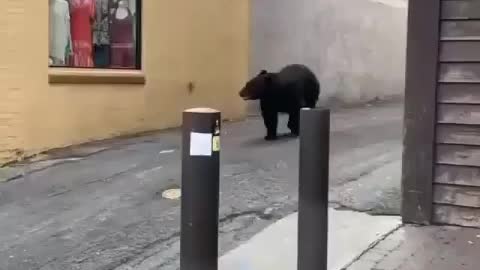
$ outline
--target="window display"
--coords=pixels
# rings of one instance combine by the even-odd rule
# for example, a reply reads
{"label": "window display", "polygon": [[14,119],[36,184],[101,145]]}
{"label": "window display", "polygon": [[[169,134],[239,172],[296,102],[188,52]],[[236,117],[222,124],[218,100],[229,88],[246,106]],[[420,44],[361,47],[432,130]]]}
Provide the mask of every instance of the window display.
{"label": "window display", "polygon": [[49,0],[50,15],[49,36],[49,62],[51,67],[99,68],[107,68],[136,69],[140,68],[139,41],[139,27],[140,17],[138,13],[140,5],[140,0]]}

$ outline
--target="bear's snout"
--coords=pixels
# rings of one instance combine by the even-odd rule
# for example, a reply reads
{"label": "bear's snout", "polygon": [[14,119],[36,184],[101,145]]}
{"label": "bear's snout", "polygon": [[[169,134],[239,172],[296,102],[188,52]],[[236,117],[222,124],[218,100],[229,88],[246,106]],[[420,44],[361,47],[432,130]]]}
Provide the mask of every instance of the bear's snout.
{"label": "bear's snout", "polygon": [[246,93],[245,88],[243,89],[239,92],[239,95],[242,99],[247,100],[249,99],[248,95]]}

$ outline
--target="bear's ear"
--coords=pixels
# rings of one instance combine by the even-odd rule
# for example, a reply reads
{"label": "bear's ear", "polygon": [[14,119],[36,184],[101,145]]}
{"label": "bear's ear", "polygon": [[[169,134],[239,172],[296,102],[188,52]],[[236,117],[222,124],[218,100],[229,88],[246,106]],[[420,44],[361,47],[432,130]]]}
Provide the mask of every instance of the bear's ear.
{"label": "bear's ear", "polygon": [[269,73],[265,70],[261,70],[259,74],[259,75],[263,75]]}
{"label": "bear's ear", "polygon": [[266,74],[266,76],[264,76],[266,82],[269,84],[273,81],[273,76],[275,75],[271,74]]}

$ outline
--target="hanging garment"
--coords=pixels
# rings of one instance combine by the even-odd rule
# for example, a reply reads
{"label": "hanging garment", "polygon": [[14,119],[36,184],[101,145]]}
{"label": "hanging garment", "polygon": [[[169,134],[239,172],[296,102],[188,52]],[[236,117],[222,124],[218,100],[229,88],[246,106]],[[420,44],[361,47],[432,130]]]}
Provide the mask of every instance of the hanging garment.
{"label": "hanging garment", "polygon": [[96,16],[94,25],[93,42],[96,45],[106,45],[110,44],[109,27],[109,0],[96,0]]}
{"label": "hanging garment", "polygon": [[128,9],[128,15],[124,18],[120,19],[116,17],[116,13],[112,15],[110,30],[111,46],[111,68],[135,68],[135,45],[133,35],[133,17],[130,11]]}
{"label": "hanging garment", "polygon": [[109,8],[111,4],[111,0],[96,0],[96,18],[94,26],[93,40],[94,46],[94,64],[96,68],[105,68],[109,67],[110,63],[110,44],[109,23],[110,15]]}
{"label": "hanging garment", "polygon": [[52,60],[53,65],[65,65],[66,59],[71,52],[71,43],[70,20],[69,5],[66,0],[50,0],[49,3],[49,55]]}
{"label": "hanging garment", "polygon": [[132,14],[133,18],[133,36],[134,42],[136,42],[137,36],[136,26],[137,20],[137,0],[129,0],[129,8]]}
{"label": "hanging garment", "polygon": [[137,0],[128,0],[129,6],[129,8],[132,14],[135,14],[136,12],[136,4]]}
{"label": "hanging garment", "polygon": [[92,23],[95,17],[95,0],[71,0],[70,4],[71,12],[71,31],[73,47],[73,66],[78,67],[94,67],[93,56]]}

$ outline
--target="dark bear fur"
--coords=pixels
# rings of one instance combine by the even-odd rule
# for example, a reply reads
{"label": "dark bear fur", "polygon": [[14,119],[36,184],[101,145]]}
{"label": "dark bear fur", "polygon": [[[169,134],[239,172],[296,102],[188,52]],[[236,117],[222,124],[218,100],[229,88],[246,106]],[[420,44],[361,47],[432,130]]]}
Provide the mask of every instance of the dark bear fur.
{"label": "dark bear fur", "polygon": [[299,136],[299,124],[300,108],[305,107],[314,108],[319,98],[320,92],[320,84],[315,75],[308,67],[298,64],[292,64],[282,68],[279,72],[271,73],[263,70],[255,77],[246,83],[246,84],[239,94],[244,100],[260,100],[260,104],[262,115],[267,132],[265,140],[275,140],[277,136],[278,113],[285,113],[289,114],[288,127],[293,135]]}

